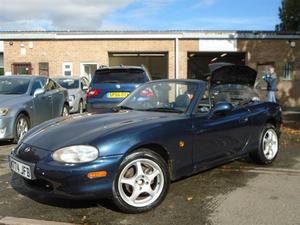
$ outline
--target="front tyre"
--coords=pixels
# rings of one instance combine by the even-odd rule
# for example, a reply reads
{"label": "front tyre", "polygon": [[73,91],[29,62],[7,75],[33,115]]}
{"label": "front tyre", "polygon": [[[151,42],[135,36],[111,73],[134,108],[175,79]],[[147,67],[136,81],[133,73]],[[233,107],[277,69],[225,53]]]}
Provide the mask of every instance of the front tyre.
{"label": "front tyre", "polygon": [[250,153],[250,157],[255,161],[261,164],[271,164],[275,159],[278,153],[279,147],[279,140],[278,135],[274,126],[270,124],[267,124],[263,129],[260,137],[260,141],[259,146],[257,151]]}
{"label": "front tyre", "polygon": [[66,104],[64,104],[61,115],[62,116],[64,117],[69,115],[70,114],[68,105]]}
{"label": "front tyre", "polygon": [[18,143],[19,140],[23,138],[26,133],[27,133],[30,128],[30,122],[29,118],[25,115],[24,114],[20,114],[16,119],[14,129],[14,138],[13,142],[16,143]]}
{"label": "front tyre", "polygon": [[119,171],[114,181],[113,188],[113,199],[117,207],[122,211],[129,213],[141,213],[153,209],[161,203],[167,194],[170,182],[170,179],[167,164],[163,158],[157,154],[147,149],[140,149],[140,150],[131,154],[125,158],[121,164]]}

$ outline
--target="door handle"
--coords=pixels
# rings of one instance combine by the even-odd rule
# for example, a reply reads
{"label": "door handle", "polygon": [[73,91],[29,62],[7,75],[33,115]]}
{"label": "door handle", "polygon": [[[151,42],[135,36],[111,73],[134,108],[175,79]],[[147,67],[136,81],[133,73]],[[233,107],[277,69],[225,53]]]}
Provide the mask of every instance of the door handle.
{"label": "door handle", "polygon": [[241,119],[240,117],[239,123],[243,124],[241,123],[247,123],[249,119],[248,117],[242,117]]}

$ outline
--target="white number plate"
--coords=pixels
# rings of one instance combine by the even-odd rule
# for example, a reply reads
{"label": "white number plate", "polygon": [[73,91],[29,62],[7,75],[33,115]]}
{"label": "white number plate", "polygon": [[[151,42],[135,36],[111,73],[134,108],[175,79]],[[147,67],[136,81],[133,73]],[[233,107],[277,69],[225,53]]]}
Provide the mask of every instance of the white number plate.
{"label": "white number plate", "polygon": [[17,161],[12,158],[10,158],[10,167],[12,170],[13,171],[24,177],[28,179],[32,179],[30,167],[29,166]]}

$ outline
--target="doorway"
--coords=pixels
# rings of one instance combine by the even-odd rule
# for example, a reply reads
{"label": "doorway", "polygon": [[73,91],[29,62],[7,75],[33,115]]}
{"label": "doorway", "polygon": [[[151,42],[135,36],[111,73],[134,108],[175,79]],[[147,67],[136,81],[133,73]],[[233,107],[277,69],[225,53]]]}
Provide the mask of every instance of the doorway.
{"label": "doorway", "polygon": [[80,74],[82,77],[86,77],[91,81],[92,78],[95,73],[95,71],[96,71],[98,67],[98,63],[81,63],[80,66],[80,72],[81,70]]}
{"label": "doorway", "polygon": [[153,80],[160,79],[167,79],[168,77],[168,53],[166,52],[132,52],[128,53],[109,53],[109,66],[117,66],[121,65],[128,66],[144,66],[149,72]]}

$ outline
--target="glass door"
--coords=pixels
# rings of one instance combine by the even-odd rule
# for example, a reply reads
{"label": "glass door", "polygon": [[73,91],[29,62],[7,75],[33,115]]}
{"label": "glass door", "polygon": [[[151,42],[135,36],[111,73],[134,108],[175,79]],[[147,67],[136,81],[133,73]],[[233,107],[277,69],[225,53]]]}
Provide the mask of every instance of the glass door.
{"label": "glass door", "polygon": [[82,77],[86,77],[90,80],[91,80],[94,74],[98,67],[98,64],[96,63],[81,63],[81,75]]}

